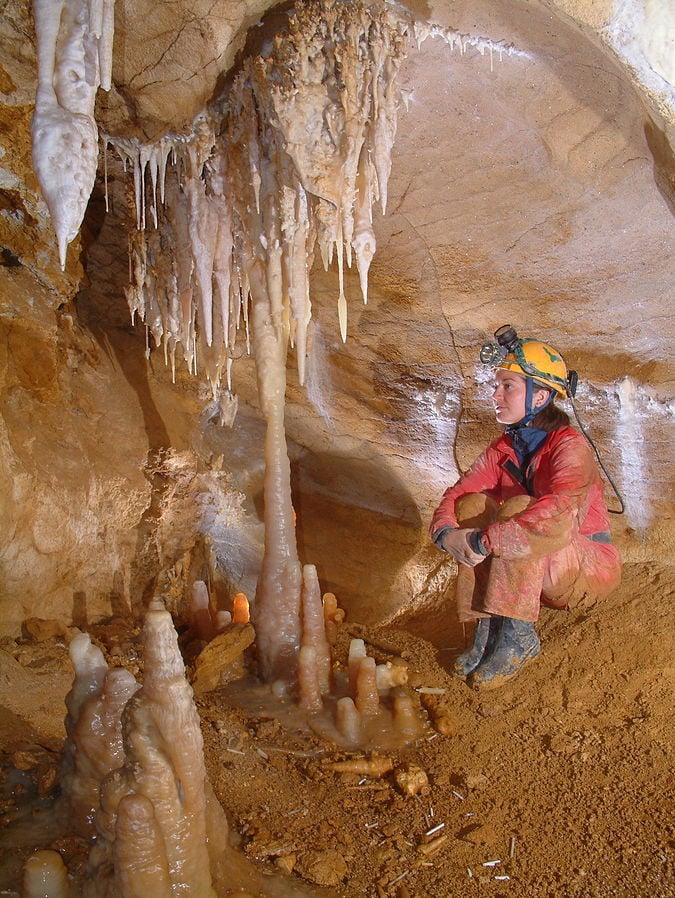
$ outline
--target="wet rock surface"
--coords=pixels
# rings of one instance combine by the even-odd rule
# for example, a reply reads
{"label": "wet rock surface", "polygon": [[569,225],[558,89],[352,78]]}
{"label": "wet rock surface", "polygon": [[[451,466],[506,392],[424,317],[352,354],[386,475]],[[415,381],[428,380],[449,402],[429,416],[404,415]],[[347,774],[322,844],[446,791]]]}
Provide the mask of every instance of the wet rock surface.
{"label": "wet rock surface", "polygon": [[[532,898],[670,895],[675,890],[667,820],[672,576],[672,509],[669,504],[672,374],[666,298],[673,286],[673,165],[667,103],[636,93],[635,80],[605,48],[612,4],[410,3],[419,17],[517,49],[509,56],[467,45],[464,53],[433,36],[411,52],[400,75],[403,93],[386,216],[375,216],[378,249],[370,273],[369,305],[361,307],[356,273],[346,277],[350,307],[347,345],[339,341],[336,270],[312,270],[313,317],[307,386],[299,388],[290,354],[287,420],[300,553],[381,648],[383,664],[393,643],[410,667],[410,685],[446,691],[419,695],[430,731],[409,749],[396,751],[379,776],[335,771],[330,765],[355,760],[306,730],[294,731],[231,706],[210,691],[199,700],[210,775],[251,859],[292,879],[323,877],[342,896],[504,895],[514,886]],[[3,753],[2,812],[8,822],[26,798],[51,799],[70,673],[66,645],[76,628],[92,630],[110,662],[142,674],[131,618],[156,589],[168,596],[177,615],[193,580],[208,577],[223,603],[241,589],[253,595],[262,547],[262,426],[252,362],[242,353],[232,372],[240,401],[233,429],[221,426],[233,412],[179,366],[175,385],[159,351],[145,357],[145,333],[131,327],[124,295],[132,199],[122,171],[111,165],[109,213],[100,172],[85,222],[61,273],[52,227],[32,169],[29,130],[35,91],[35,44],[30,3],[9,0],[0,23],[0,245],[0,634],[0,747]],[[627,500],[628,514],[612,523],[626,563],[625,584],[606,604],[570,615],[543,615],[543,655],[517,680],[487,698],[472,692],[447,674],[463,639],[449,622],[446,599],[455,568],[427,544],[426,523],[441,493],[493,434],[488,387],[476,357],[479,344],[506,320],[557,345],[581,376],[578,406]],[[246,30],[268,3],[242,0],[205,22],[203,9],[178,3],[160,11],[120,2],[113,93],[99,96],[100,124],[112,133],[149,137],[188,126],[246,41]],[[27,849],[5,849],[0,866],[1,888],[15,889]],[[54,837],[50,843],[76,872],[87,852],[78,839]],[[401,788],[395,776],[411,769],[423,770],[429,785]]]}
{"label": "wet rock surface", "polygon": [[[331,769],[345,761],[362,761],[367,771],[370,752],[346,753],[316,736],[299,717],[293,726],[228,703],[225,689],[198,698],[209,778],[240,839],[240,849],[263,871],[287,877],[289,882],[323,884],[343,898],[397,896],[402,883],[411,895],[474,895],[477,883],[499,895],[506,883],[537,898],[603,896],[615,891],[638,896],[669,894],[675,882],[669,860],[668,791],[671,680],[666,670],[673,632],[666,605],[668,590],[644,567],[630,565],[622,588],[590,615],[547,612],[541,620],[542,656],[512,683],[484,698],[447,673],[453,657],[461,648],[461,635],[453,624],[429,634],[427,617],[422,611],[398,627],[367,631],[373,640],[398,644],[421,683],[444,691],[459,724],[456,734],[444,737],[431,728],[415,743],[389,754],[389,772],[376,776]],[[59,754],[42,748],[41,702],[34,692],[24,702],[23,723],[33,731],[33,741],[18,739],[6,716],[2,716],[3,812],[8,823],[31,796],[48,800]],[[23,654],[24,663],[59,670],[59,643],[39,642]],[[74,869],[85,852],[80,841],[53,835],[51,843]],[[7,889],[28,848],[3,851],[0,884]],[[416,793],[402,791],[397,781],[401,772],[423,771],[429,784]],[[631,639],[647,616],[664,636],[656,645]],[[48,693],[55,722],[68,685]],[[113,633],[92,633],[109,658]]]}

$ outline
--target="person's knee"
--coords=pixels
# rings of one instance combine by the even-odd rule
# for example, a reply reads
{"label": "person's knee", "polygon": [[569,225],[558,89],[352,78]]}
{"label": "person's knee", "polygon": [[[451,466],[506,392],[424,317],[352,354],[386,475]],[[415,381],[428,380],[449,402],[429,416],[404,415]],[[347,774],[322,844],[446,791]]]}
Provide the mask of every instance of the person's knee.
{"label": "person's knee", "polygon": [[496,502],[484,493],[469,493],[458,499],[455,508],[458,522],[462,528],[472,528],[483,529],[496,519],[498,506]]}
{"label": "person's knee", "polygon": [[510,498],[504,501],[499,508],[497,516],[497,520],[506,520],[523,512],[535,502],[534,498],[527,495],[519,495]]}

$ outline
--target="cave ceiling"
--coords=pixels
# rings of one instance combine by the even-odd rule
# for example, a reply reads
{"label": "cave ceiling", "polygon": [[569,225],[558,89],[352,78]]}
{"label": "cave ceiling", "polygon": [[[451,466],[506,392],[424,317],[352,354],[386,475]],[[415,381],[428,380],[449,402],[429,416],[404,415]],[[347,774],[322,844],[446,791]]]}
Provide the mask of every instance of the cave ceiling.
{"label": "cave ceiling", "polygon": [[[653,153],[660,134],[639,92],[620,65],[570,19],[539,3],[472,2],[411,4],[413,15],[513,50],[502,55],[468,44],[464,53],[435,36],[410,50],[399,79],[402,96],[386,214],[377,216],[378,250],[370,273],[370,307],[353,309],[349,338],[358,344],[360,331],[378,333],[378,343],[398,342],[401,319],[413,320],[405,335],[410,350],[406,361],[440,364],[459,358],[461,374],[469,372],[474,358],[463,350],[508,318],[552,341],[561,334],[571,363],[588,378],[609,381],[633,370],[656,386],[667,380],[660,347],[664,300],[672,283],[672,198],[668,189],[667,153]],[[97,118],[102,132],[154,139],[164,133],[186,133],[197,115],[226,87],[227,73],[240,54],[258,49],[283,25],[290,4],[284,4],[262,17],[270,3],[242,2],[213,7],[164,3],[150,12],[137,3],[117,3],[113,91],[99,91]],[[337,352],[332,316],[335,270],[324,275],[317,264],[313,283],[317,327]]]}

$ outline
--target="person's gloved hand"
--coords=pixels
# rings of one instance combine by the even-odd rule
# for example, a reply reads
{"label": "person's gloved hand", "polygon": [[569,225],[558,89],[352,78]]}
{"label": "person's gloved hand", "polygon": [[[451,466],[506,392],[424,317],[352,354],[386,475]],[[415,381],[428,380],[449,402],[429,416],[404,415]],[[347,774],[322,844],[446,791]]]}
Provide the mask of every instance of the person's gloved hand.
{"label": "person's gloved hand", "polygon": [[485,560],[485,555],[475,552],[470,545],[469,539],[471,534],[478,531],[471,529],[457,529],[455,530],[448,530],[443,536],[441,543],[441,547],[450,554],[460,563],[468,566],[473,567]]}

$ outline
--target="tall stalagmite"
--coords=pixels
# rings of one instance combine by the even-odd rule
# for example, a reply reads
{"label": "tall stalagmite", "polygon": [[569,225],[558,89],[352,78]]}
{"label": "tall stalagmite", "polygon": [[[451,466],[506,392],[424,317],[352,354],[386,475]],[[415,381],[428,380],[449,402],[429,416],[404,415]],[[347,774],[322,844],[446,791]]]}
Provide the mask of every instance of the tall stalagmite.
{"label": "tall stalagmite", "polygon": [[[371,205],[378,200],[385,207],[397,112],[396,76],[409,39],[408,24],[382,3],[319,1],[300,5],[265,53],[247,58],[224,96],[196,122],[189,137],[167,137],[153,146],[107,136],[105,140],[133,167],[138,231],[131,237],[132,281],[126,293],[133,316],[139,316],[173,363],[179,342],[191,370],[202,369],[217,395],[226,371],[228,390],[234,348],[242,323],[256,362],[261,407],[267,423],[265,450],[265,548],[254,609],[260,671],[265,680],[294,679],[301,638],[300,614],[302,571],[297,552],[284,421],[288,345],[294,348],[299,379],[304,381],[308,326],[311,318],[309,274],[317,245],[326,268],[336,256],[338,269],[338,317],[343,340],[347,332],[347,309],[344,291],[344,264],[357,260],[364,301],[367,295],[367,272],[375,250]],[[154,229],[146,230],[145,195],[149,194]],[[170,155],[178,164],[167,171]]]}

